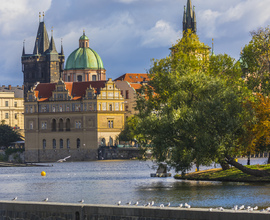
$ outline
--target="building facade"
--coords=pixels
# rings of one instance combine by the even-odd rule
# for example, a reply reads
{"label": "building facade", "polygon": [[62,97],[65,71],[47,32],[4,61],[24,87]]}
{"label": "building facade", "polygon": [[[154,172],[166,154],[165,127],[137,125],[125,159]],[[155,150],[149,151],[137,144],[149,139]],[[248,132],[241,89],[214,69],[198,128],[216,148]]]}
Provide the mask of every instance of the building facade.
{"label": "building facade", "polygon": [[26,97],[27,92],[34,86],[36,82],[45,83],[52,83],[58,81],[63,70],[63,66],[65,59],[63,50],[63,46],[61,44],[61,51],[59,54],[56,49],[52,31],[51,39],[49,40],[48,34],[46,28],[44,21],[41,21],[41,14],[40,16],[40,20],[38,29],[36,37],[34,49],[32,54],[25,54],[25,45],[23,45],[23,50],[21,59],[23,76],[24,84],[24,96]]}
{"label": "building facade", "polygon": [[24,136],[24,102],[23,91],[23,87],[17,86],[18,87],[13,87],[10,85],[7,87],[3,85],[0,89],[0,120],[2,124],[5,124],[10,126],[17,130]]}
{"label": "building facade", "polygon": [[56,83],[45,83],[37,84],[32,90],[27,93],[27,97],[25,101],[25,162],[41,162],[56,161],[61,158],[71,155],[71,159],[75,161],[92,160],[98,159],[98,146],[111,146],[117,143],[116,138],[121,131],[124,125],[124,99],[121,95],[121,91],[117,89],[113,81],[110,79],[106,81],[76,82],[64,82],[60,80]]}
{"label": "building facade", "polygon": [[89,47],[89,39],[85,34],[85,32],[82,33],[84,34],[80,37],[79,42],[79,47],[70,54],[66,62],[65,69],[63,75],[63,80],[67,82],[76,82],[95,81],[106,80],[106,71],[103,65],[103,63],[99,55],[94,50]]}
{"label": "building facade", "polygon": [[138,93],[144,83],[146,83],[149,81],[148,74],[144,73],[126,73],[119,77],[114,80],[116,85],[121,91],[121,93],[125,100],[124,102],[125,110],[125,118],[127,118],[133,115],[137,112],[135,108],[136,106],[136,102]]}

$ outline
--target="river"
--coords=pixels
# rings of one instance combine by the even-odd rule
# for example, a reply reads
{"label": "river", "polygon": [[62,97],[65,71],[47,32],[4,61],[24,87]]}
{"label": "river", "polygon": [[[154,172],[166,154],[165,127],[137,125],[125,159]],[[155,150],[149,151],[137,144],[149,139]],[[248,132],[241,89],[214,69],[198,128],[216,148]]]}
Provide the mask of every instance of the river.
{"label": "river", "polygon": [[[165,204],[170,202],[172,206],[177,206],[181,203],[187,203],[194,207],[218,207],[231,208],[235,205],[258,206],[262,208],[270,206],[270,184],[264,183],[246,183],[199,181],[190,181],[176,180],[172,177],[168,178],[156,178],[150,177],[150,173],[156,172],[150,167],[154,164],[150,161],[127,160],[129,161],[110,161],[76,162],[52,163],[47,167],[0,167],[0,200],[10,200],[14,197],[18,197],[18,201],[41,201],[46,198],[51,202],[76,203],[82,199],[88,204],[115,204],[120,200],[124,204],[130,201],[134,202],[139,201],[139,206],[154,201],[156,205]],[[255,164],[260,163],[264,163],[267,159],[252,159],[251,163]],[[42,171],[46,171],[46,176],[41,176]],[[246,163],[242,158],[239,162]],[[206,169],[206,167],[201,167],[201,169]]]}

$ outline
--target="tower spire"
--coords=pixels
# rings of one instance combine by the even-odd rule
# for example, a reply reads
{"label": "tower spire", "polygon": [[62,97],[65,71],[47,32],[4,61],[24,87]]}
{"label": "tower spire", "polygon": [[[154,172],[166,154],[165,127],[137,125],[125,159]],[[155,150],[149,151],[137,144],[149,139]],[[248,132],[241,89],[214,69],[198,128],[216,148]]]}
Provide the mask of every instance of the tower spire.
{"label": "tower spire", "polygon": [[53,28],[52,26],[51,34],[51,38],[50,43],[49,52],[57,52],[55,45],[55,44],[53,36]]}
{"label": "tower spire", "polygon": [[23,42],[23,47],[22,56],[26,55],[25,54],[25,39]]}
{"label": "tower spire", "polygon": [[194,5],[192,9],[192,5],[191,0],[187,0],[187,7],[184,7],[183,24],[183,32],[187,32],[188,29],[191,29],[194,34],[195,32],[195,35],[197,30],[196,19],[195,11],[195,7]]}

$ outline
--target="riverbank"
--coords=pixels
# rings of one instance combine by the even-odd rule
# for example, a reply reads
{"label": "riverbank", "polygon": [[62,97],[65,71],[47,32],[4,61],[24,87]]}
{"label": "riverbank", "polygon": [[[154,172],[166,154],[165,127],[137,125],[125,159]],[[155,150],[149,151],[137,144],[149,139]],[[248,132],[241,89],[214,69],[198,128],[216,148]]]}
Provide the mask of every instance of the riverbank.
{"label": "riverbank", "polygon": [[[218,181],[237,182],[270,182],[270,176],[266,177],[257,177],[243,173],[243,172],[235,168],[231,168],[227,170],[223,170],[220,168],[218,169],[212,169],[189,173],[184,176],[177,174],[173,177],[176,179],[189,180],[211,181]],[[246,167],[253,169],[266,170],[270,172],[270,165],[252,165]]]}
{"label": "riverbank", "polygon": [[36,164],[28,163],[18,163],[4,162],[0,162],[0,167],[37,167],[41,166],[44,167],[48,167],[49,165]]}

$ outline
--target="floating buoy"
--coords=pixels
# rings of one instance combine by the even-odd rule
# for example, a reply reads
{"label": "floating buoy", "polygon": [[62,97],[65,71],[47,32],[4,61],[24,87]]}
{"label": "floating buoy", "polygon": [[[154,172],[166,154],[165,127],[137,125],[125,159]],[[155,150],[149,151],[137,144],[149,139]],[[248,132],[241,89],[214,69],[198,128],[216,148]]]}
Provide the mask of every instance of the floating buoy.
{"label": "floating buoy", "polygon": [[46,176],[46,172],[44,171],[42,171],[41,174],[41,176]]}

